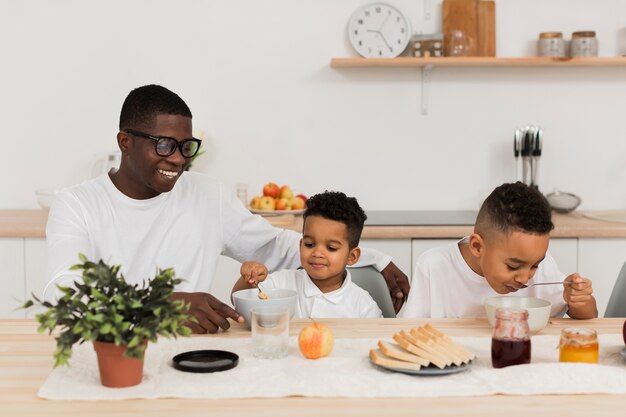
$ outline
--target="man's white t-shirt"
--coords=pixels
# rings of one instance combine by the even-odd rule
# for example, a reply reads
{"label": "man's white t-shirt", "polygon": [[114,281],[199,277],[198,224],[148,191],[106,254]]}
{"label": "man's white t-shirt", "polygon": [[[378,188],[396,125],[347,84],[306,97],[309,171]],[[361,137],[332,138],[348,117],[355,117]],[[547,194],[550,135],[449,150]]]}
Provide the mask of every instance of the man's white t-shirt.
{"label": "man's white t-shirt", "polygon": [[378,318],[382,317],[382,312],[369,293],[352,282],[350,273],[348,270],[342,286],[338,289],[327,293],[322,292],[313,282],[304,270],[281,270],[268,275],[261,285],[262,289],[277,288],[291,289],[297,291],[297,305],[294,317],[299,318]]}
{"label": "man's white t-shirt", "polygon": [[[412,318],[481,318],[486,316],[483,302],[487,298],[500,295],[488,284],[486,279],[473,271],[463,258],[459,246],[460,241],[426,251],[417,260],[411,282],[411,287],[407,300],[397,317]],[[511,295],[537,297],[552,302],[551,317],[561,317],[565,314],[567,307],[562,295],[563,289],[561,285],[546,285],[522,289]],[[555,260],[547,253],[545,258],[539,265],[530,283],[561,281],[565,280],[565,275],[559,271]]]}
{"label": "man's white t-shirt", "polygon": [[[69,271],[70,266],[79,263],[78,253],[82,253],[95,263],[101,259],[109,264],[122,265],[121,270],[128,282],[135,283],[154,277],[158,268],[175,268],[176,276],[186,279],[176,290],[209,292],[220,255],[225,255],[239,261],[256,261],[264,264],[271,270],[296,268],[300,265],[299,254],[300,233],[272,227],[263,217],[251,214],[233,192],[213,178],[194,172],[184,172],[171,191],[146,200],[133,199],[120,192],[106,174],[61,191],[50,209],[46,231],[48,252],[47,276],[49,281],[43,296],[49,300],[55,293],[55,284],[68,285],[81,274],[76,271]],[[359,264],[374,264],[380,271],[391,261],[390,257],[372,249],[366,249]]]}

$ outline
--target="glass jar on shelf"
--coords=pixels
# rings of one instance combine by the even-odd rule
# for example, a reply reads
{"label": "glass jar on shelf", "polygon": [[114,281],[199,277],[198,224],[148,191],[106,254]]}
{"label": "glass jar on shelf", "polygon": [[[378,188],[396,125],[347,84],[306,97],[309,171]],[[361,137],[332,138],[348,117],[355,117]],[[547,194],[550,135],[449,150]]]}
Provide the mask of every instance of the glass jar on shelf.
{"label": "glass jar on shelf", "polygon": [[598,363],[599,357],[599,345],[596,331],[591,329],[581,328],[566,328],[562,330],[559,346],[559,362],[575,362]]}
{"label": "glass jar on shelf", "polygon": [[495,322],[492,339],[492,347],[491,352],[493,368],[501,368],[512,365],[527,364],[531,362],[531,347],[530,332],[528,324],[528,312],[524,309],[511,309],[497,308],[495,315]]}

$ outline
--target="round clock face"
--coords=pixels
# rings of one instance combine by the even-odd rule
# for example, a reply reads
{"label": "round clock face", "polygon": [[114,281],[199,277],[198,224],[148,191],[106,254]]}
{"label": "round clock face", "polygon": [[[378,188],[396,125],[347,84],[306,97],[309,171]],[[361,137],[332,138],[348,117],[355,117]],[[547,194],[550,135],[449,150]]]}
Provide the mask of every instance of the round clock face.
{"label": "round clock face", "polygon": [[368,58],[378,57],[383,58],[393,58],[401,54],[408,44],[410,37],[410,29],[408,21],[402,13],[394,7],[383,3],[374,3],[366,6],[356,11],[352,16],[348,25],[349,39],[355,50],[362,56]]}

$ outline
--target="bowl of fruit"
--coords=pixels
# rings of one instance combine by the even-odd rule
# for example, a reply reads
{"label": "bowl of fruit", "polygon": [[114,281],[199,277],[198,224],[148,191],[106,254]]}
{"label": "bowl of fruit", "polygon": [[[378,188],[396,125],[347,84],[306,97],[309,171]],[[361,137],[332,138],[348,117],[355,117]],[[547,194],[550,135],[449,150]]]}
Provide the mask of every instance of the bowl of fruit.
{"label": "bowl of fruit", "polygon": [[287,185],[280,186],[272,181],[263,185],[262,194],[253,197],[250,202],[249,208],[251,212],[265,216],[274,216],[288,214],[298,215],[303,213],[306,206],[307,197],[303,194],[299,194],[295,195],[291,187]]}

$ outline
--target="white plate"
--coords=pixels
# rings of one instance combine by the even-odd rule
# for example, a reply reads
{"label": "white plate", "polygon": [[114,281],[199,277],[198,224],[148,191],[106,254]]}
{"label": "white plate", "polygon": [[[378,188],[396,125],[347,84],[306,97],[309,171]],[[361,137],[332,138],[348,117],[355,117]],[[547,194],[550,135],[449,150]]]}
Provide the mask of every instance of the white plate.
{"label": "white plate", "polygon": [[458,366],[454,365],[444,367],[446,368],[441,369],[433,365],[426,367],[421,367],[418,371],[405,369],[396,368],[387,366],[381,365],[376,364],[370,360],[374,365],[379,367],[390,371],[413,375],[428,376],[432,376],[452,374],[462,372],[468,370],[472,363],[471,360],[469,363]]}
{"label": "white plate", "polygon": [[261,215],[262,216],[279,216],[289,214],[296,215],[300,215],[304,213],[305,209],[293,210],[261,210],[249,208],[249,209],[252,213]]}

